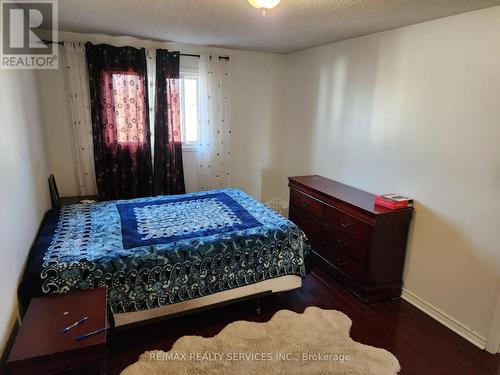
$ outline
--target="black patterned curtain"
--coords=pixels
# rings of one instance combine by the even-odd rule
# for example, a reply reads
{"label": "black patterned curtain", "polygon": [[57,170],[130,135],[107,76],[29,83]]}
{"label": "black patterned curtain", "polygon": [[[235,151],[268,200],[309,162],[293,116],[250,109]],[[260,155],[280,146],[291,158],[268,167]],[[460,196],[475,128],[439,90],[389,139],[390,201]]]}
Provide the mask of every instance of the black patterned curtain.
{"label": "black patterned curtain", "polygon": [[179,75],[180,57],[178,52],[169,53],[166,49],[156,49],[156,86],[154,144],[154,176],[153,191],[155,195],[174,194],[181,194],[185,193],[185,187],[182,156],[181,123],[180,116]]}
{"label": "black patterned curtain", "polygon": [[152,163],[151,152],[145,48],[139,49],[129,47],[116,47],[102,44],[97,46],[86,42],[86,55],[89,72],[91,109],[96,179],[100,199],[105,200],[150,196],[152,192]]}

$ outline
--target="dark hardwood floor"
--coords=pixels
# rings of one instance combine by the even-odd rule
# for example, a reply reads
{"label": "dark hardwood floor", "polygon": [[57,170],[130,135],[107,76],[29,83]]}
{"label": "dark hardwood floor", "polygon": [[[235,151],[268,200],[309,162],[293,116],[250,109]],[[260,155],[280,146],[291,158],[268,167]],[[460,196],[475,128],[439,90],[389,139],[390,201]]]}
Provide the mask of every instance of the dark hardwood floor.
{"label": "dark hardwood floor", "polygon": [[399,359],[402,369],[401,374],[457,374],[500,375],[500,354],[493,355],[481,350],[402,299],[390,300],[371,305],[365,305],[354,297],[327,275],[317,268],[303,281],[303,287],[298,290],[265,297],[262,315],[255,314],[256,301],[247,301],[136,328],[116,332],[112,335],[108,360],[108,374],[118,374],[122,369],[136,361],[138,356],[145,351],[154,349],[169,350],[175,341],[185,335],[198,335],[209,337],[216,334],[229,323],[236,320],[260,321],[268,321],[277,310],[286,309],[301,312],[308,306],[317,306],[324,309],[337,309],[348,315],[352,319],[351,337],[358,342],[386,349],[393,353]]}

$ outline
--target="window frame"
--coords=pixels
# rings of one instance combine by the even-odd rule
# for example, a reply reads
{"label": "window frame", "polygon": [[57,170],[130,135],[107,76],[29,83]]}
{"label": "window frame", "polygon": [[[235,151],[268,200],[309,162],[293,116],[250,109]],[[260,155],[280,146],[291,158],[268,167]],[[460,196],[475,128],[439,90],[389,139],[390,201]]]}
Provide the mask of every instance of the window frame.
{"label": "window frame", "polygon": [[[181,129],[182,147],[183,151],[198,151],[199,147],[199,136],[200,132],[199,119],[199,73],[197,69],[182,68],[180,72],[179,78],[180,82],[179,87],[179,92],[181,111]],[[198,119],[197,124],[197,141],[190,143],[186,143],[185,138],[185,133],[186,129],[185,124],[185,120],[184,91],[184,79],[187,78],[195,78],[197,82],[197,109],[198,113],[197,115]]]}

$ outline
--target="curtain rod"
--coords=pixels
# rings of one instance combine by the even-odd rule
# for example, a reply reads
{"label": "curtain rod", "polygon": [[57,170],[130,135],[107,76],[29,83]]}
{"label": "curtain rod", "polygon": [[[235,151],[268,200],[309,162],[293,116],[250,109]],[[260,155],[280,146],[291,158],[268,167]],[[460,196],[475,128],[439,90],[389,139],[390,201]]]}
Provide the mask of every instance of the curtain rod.
{"label": "curtain rod", "polygon": [[[54,44],[63,45],[64,43],[63,41],[55,42],[56,41],[46,40],[41,40],[46,44]],[[201,58],[199,54],[195,54],[179,53],[180,56],[193,57]],[[231,57],[227,56],[218,56],[219,60],[224,60],[229,61]]]}

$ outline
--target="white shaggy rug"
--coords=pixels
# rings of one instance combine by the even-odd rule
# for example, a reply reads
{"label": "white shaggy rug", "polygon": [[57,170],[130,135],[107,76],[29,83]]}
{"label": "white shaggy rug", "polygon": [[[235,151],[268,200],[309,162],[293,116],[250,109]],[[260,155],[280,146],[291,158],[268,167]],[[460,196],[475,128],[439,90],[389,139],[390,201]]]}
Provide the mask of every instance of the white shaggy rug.
{"label": "white shaggy rug", "polygon": [[286,310],[278,311],[269,322],[261,323],[238,321],[228,324],[216,337],[206,338],[195,336],[184,336],[176,341],[170,352],[154,351],[143,353],[137,362],[124,370],[121,375],[212,374],[376,374],[386,375],[399,373],[400,367],[397,358],[388,351],[355,342],[348,336],[352,322],[345,314],[334,310],[325,310],[315,307],[308,307],[302,315]]}

